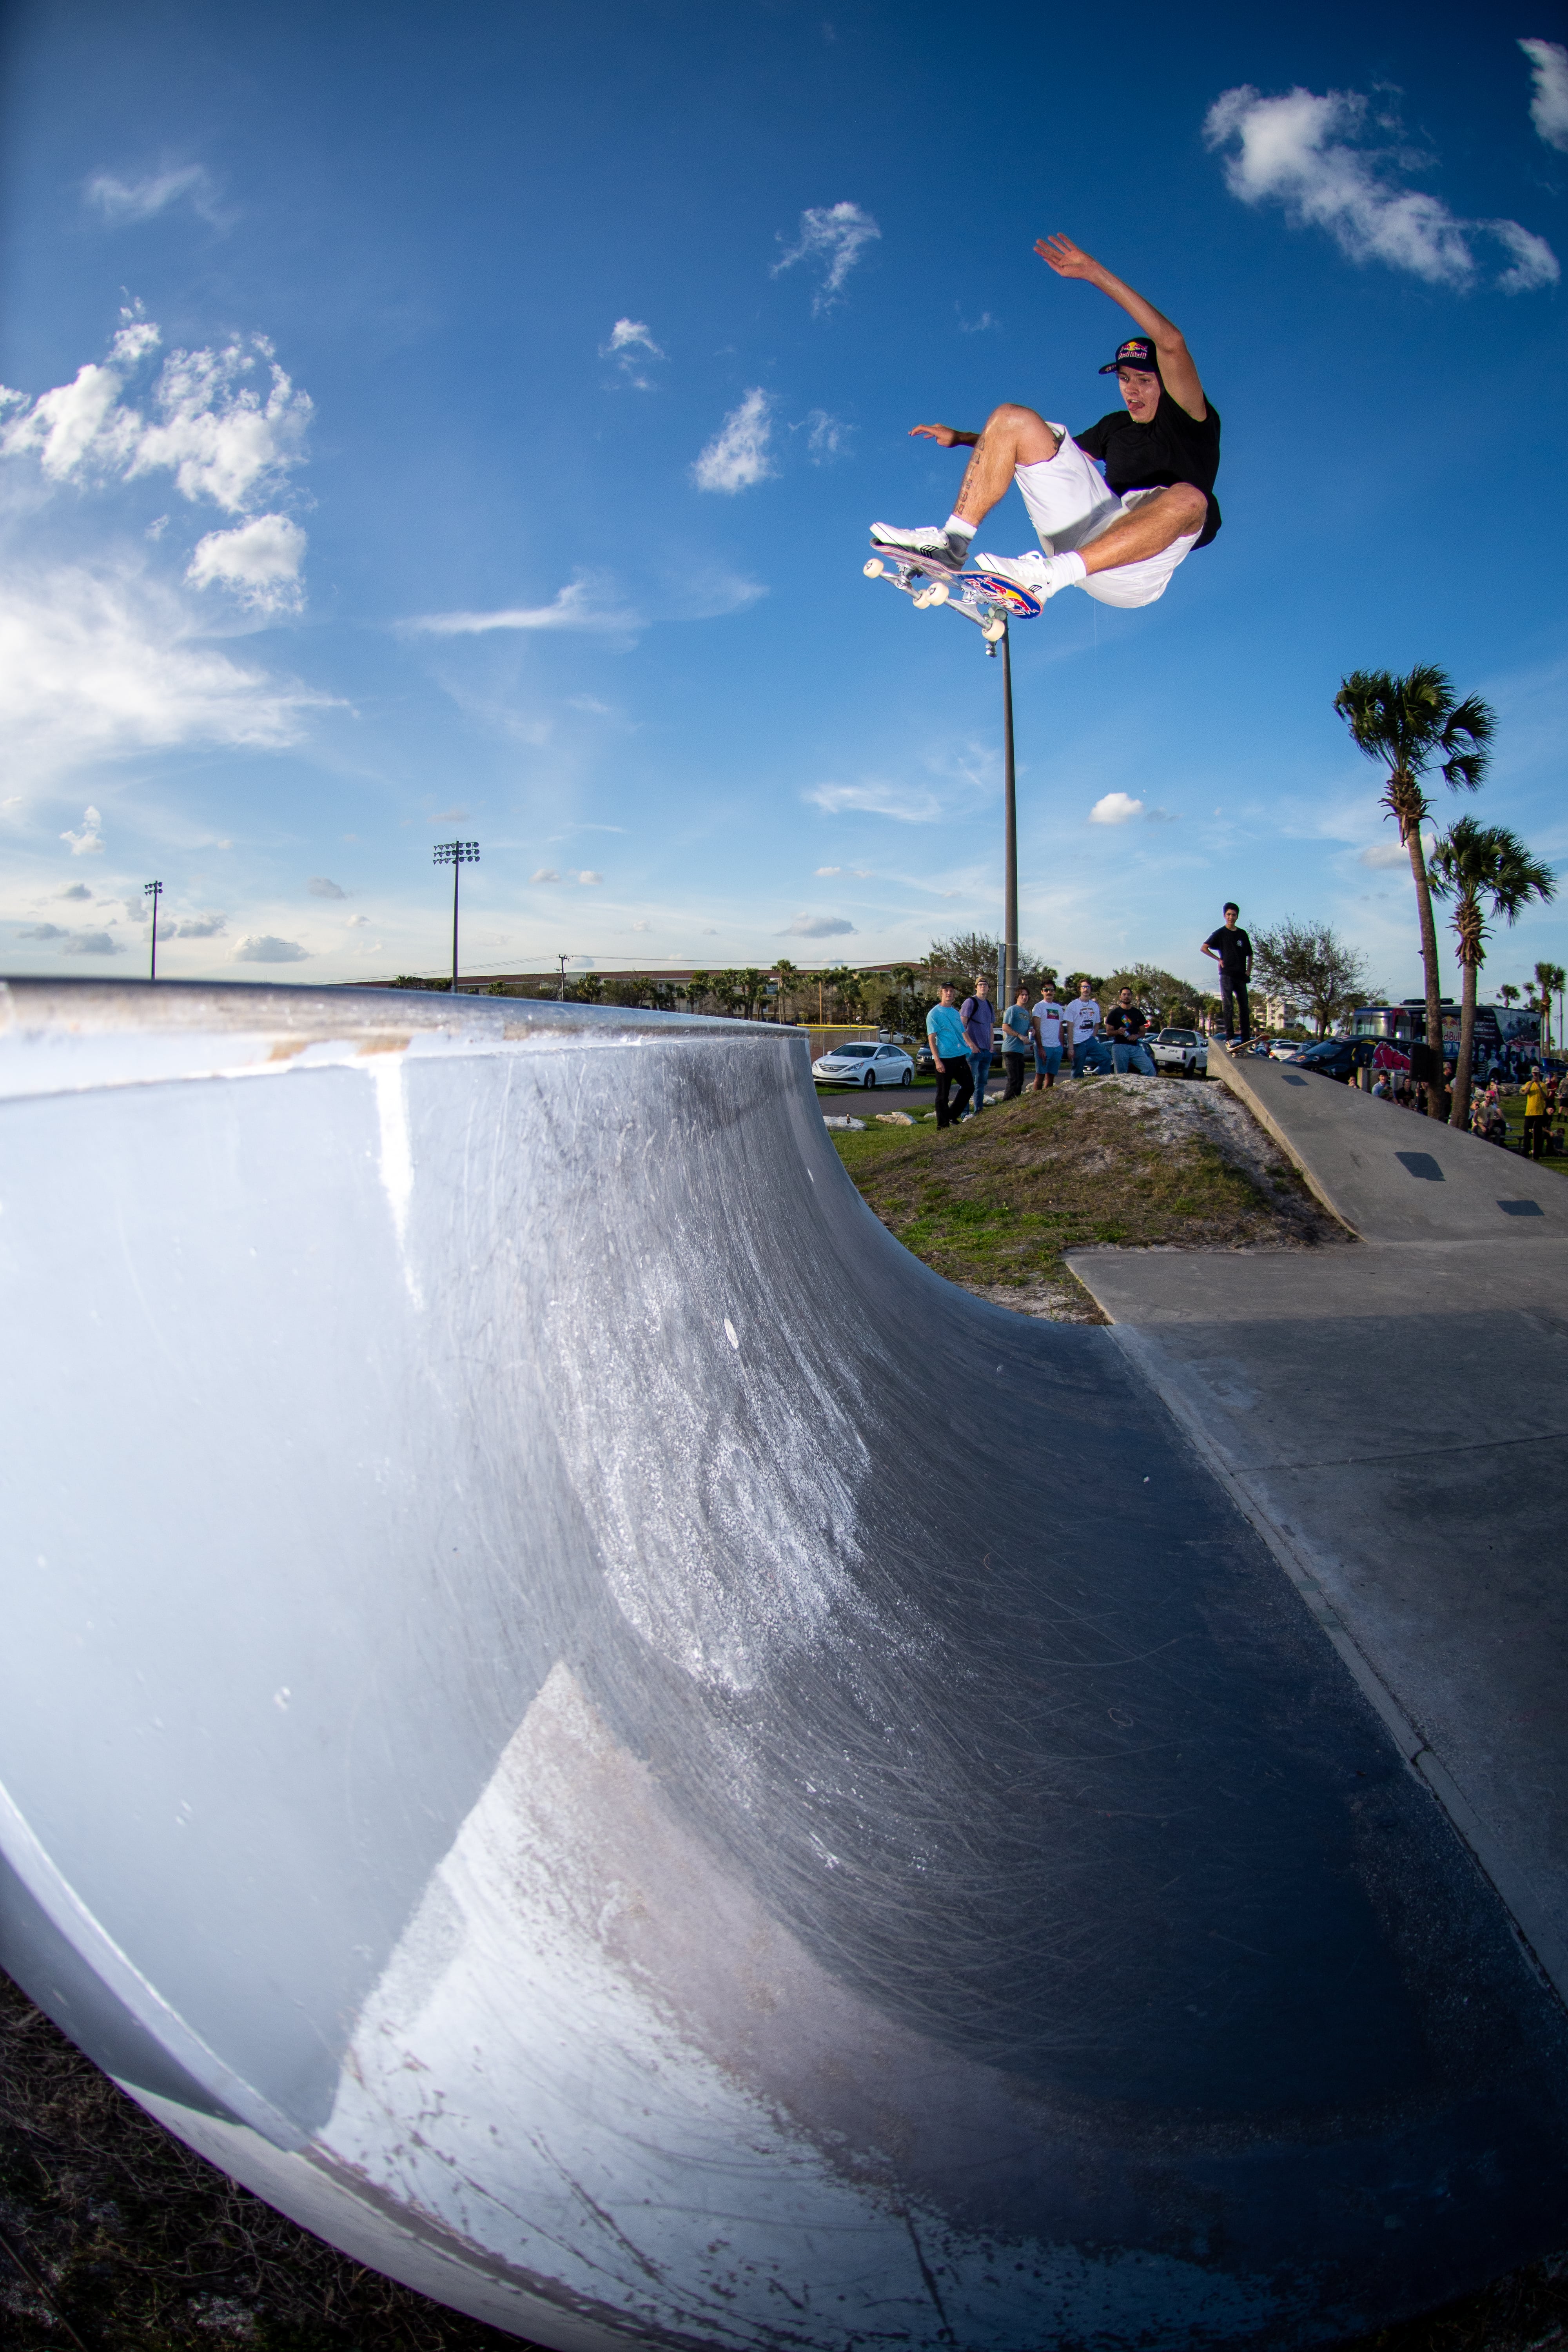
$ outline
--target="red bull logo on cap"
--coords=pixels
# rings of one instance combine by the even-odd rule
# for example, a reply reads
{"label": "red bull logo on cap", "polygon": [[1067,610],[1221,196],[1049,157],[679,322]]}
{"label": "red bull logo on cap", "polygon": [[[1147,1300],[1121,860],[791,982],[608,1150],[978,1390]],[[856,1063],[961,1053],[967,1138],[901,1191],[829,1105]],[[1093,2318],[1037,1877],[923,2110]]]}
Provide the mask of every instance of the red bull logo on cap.
{"label": "red bull logo on cap", "polygon": [[1158,360],[1154,346],[1148,338],[1131,338],[1121,344],[1113,360],[1100,368],[1100,373],[1115,373],[1120,367],[1131,367],[1142,372],[1158,373]]}

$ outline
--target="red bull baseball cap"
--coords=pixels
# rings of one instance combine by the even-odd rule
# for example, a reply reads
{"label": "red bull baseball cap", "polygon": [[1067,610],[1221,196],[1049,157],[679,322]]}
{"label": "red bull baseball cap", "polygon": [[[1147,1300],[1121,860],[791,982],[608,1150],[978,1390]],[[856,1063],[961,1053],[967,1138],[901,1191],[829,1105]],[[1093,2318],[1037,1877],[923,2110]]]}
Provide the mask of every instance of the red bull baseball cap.
{"label": "red bull baseball cap", "polygon": [[1114,359],[1099,369],[1100,373],[1114,373],[1124,367],[1156,374],[1160,373],[1157,352],[1152,340],[1146,337],[1134,337],[1126,341],[1120,346]]}

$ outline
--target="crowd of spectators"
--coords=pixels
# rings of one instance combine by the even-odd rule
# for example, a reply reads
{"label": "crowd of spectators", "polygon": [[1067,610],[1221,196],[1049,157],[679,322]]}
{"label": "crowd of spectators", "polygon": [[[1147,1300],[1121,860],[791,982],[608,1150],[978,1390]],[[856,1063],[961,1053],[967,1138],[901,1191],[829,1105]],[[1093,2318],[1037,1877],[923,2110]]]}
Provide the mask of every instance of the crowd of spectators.
{"label": "crowd of spectators", "polygon": [[977,1116],[986,1108],[986,1087],[998,1044],[1005,1076],[1004,1101],[1021,1096],[1032,1062],[1035,1092],[1051,1089],[1066,1060],[1073,1077],[1106,1073],[1158,1076],[1145,1041],[1151,1017],[1124,985],[1109,1011],[1102,1011],[1089,980],[1080,981],[1077,995],[1063,1005],[1047,986],[1031,1007],[1027,987],[1020,987],[998,1023],[990,997],[988,978],[981,974],[960,1006],[955,985],[943,984],[925,1023],[935,1075],[937,1124],[942,1128]]}
{"label": "crowd of spectators", "polygon": [[[1540,1160],[1549,1151],[1562,1154],[1565,1149],[1564,1126],[1568,1119],[1568,1079],[1532,1066],[1516,1082],[1510,1074],[1495,1071],[1472,1097],[1469,1117],[1470,1131],[1483,1139],[1510,1149],[1514,1141],[1504,1104],[1510,1098],[1522,1100],[1522,1126],[1519,1147],[1527,1156]],[[1427,1108],[1425,1088],[1415,1086],[1405,1072],[1379,1071],[1372,1087],[1373,1095],[1424,1115]]]}

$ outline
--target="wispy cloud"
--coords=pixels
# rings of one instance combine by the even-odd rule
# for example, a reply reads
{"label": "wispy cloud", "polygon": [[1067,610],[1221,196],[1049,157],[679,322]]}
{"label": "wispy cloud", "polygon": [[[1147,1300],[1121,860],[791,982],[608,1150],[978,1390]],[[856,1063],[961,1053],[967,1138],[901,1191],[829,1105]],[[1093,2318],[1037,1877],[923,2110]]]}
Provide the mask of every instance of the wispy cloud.
{"label": "wispy cloud", "polygon": [[615,362],[617,382],[630,388],[650,390],[656,387],[648,370],[649,362],[663,362],[667,356],[657,343],[646,323],[621,317],[615,323],[608,341],[599,347],[599,357]]}
{"label": "wispy cloud", "polygon": [[1293,225],[1322,227],[1352,262],[1377,261],[1435,285],[1467,289],[1478,278],[1477,238],[1500,241],[1511,262],[1495,282],[1505,292],[1527,291],[1556,282],[1562,273],[1547,241],[1511,220],[1467,220],[1457,216],[1440,198],[1401,184],[1401,176],[1430,162],[1403,147],[1367,144],[1372,131],[1396,134],[1399,125],[1387,116],[1372,121],[1367,100],[1356,93],[1329,92],[1320,97],[1300,87],[1282,96],[1267,98],[1248,84],[1225,91],[1209,110],[1203,135],[1210,150],[1226,151],[1226,183],[1231,193],[1247,204],[1279,203]]}
{"label": "wispy cloud", "polygon": [[195,586],[221,585],[235,591],[242,604],[259,613],[270,614],[299,610],[304,602],[300,575],[308,543],[307,533],[287,516],[268,513],[229,530],[206,534],[196,545],[185,575]]}
{"label": "wispy cloud", "polygon": [[942,803],[934,792],[873,781],[857,784],[822,783],[806,791],[803,798],[829,814],[861,813],[885,816],[905,823],[931,823],[942,814]]}
{"label": "wispy cloud", "polygon": [[824,281],[813,299],[813,313],[822,314],[842,299],[842,289],[868,243],[880,239],[881,232],[874,218],[858,205],[842,201],[835,205],[807,208],[801,214],[796,241],[772,268],[774,277],[805,259],[821,267]]}
{"label": "wispy cloud", "polygon": [[330,706],[332,698],[231,660],[226,654],[192,641],[198,635],[184,599],[132,569],[77,565],[34,571],[14,566],[0,583],[0,718],[14,769],[19,761],[41,776],[67,769],[78,760],[193,743],[279,747],[299,739],[308,711]]}
{"label": "wispy cloud", "polygon": [[153,217],[173,204],[184,201],[212,225],[223,225],[217,206],[216,184],[204,166],[189,164],[124,179],[106,172],[96,173],[84,184],[84,200],[112,224],[136,224]]}
{"label": "wispy cloud", "polygon": [[740,404],[727,415],[721,429],[706,446],[692,467],[692,478],[700,489],[732,495],[775,474],[769,454],[772,428],[772,398],[761,386],[748,390]]}
{"label": "wispy cloud", "polygon": [[812,463],[818,466],[831,463],[847,451],[848,441],[854,428],[821,408],[813,408],[804,421],[807,433],[807,453]]}
{"label": "wispy cloud", "polygon": [[999,330],[1000,323],[988,310],[983,311],[977,320],[969,320],[963,316],[961,307],[955,304],[960,331],[965,334],[973,334]]}
{"label": "wispy cloud", "polygon": [[824,938],[854,934],[857,927],[841,917],[814,916],[802,911],[777,935],[781,937]]}
{"label": "wispy cloud", "polygon": [[337,901],[344,900],[350,894],[330,877],[313,877],[309,879],[307,887],[309,894],[315,898]]}
{"label": "wispy cloud", "polygon": [[643,625],[637,614],[616,601],[612,585],[602,575],[581,571],[546,605],[438,614],[412,618],[399,625],[407,631],[444,636],[484,635],[494,631],[590,630],[626,633]]}
{"label": "wispy cloud", "polygon": [[1568,151],[1568,47],[1541,38],[1522,38],[1518,45],[1531,62],[1534,84],[1530,110],[1532,123],[1542,141],[1558,150]]}

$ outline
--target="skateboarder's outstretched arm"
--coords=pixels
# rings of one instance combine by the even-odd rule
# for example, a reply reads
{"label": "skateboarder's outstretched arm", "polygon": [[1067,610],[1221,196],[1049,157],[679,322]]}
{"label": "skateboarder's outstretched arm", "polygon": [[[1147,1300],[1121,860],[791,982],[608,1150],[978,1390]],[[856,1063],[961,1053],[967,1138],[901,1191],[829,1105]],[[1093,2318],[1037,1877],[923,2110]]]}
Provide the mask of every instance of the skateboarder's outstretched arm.
{"label": "skateboarder's outstretched arm", "polygon": [[1058,275],[1093,284],[1121,308],[1153,342],[1159,356],[1161,379],[1170,394],[1187,414],[1201,424],[1207,415],[1207,406],[1199,377],[1180,330],[1137,292],[1060,233],[1036,241],[1035,251]]}

